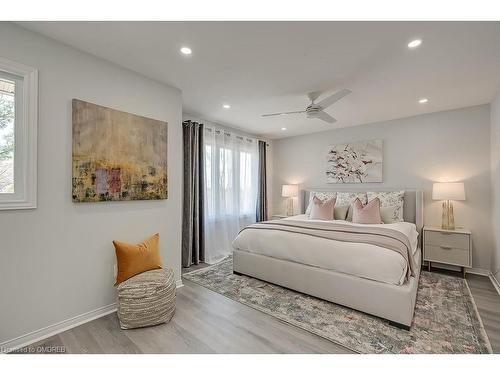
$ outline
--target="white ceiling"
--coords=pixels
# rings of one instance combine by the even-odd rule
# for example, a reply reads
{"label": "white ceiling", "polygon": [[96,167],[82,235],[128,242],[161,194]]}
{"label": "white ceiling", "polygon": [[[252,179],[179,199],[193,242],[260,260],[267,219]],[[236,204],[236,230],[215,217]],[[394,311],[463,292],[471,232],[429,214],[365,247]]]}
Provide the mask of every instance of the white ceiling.
{"label": "white ceiling", "polygon": [[[500,22],[19,22],[22,26],[170,85],[180,88],[183,93],[184,112],[212,121],[240,128],[248,132],[275,138],[315,132],[479,104],[489,103],[500,87]],[[306,119],[304,114],[263,118],[260,114],[304,109],[308,103],[305,93],[318,90],[330,93],[341,88],[349,88],[354,92],[326,110],[339,121],[332,125],[313,119]],[[407,48],[407,43],[418,36],[424,43],[414,51]],[[192,47],[192,56],[180,55],[179,48],[184,45]],[[422,96],[430,99],[424,106],[416,101]],[[223,110],[222,103],[230,103],[231,109]]]}

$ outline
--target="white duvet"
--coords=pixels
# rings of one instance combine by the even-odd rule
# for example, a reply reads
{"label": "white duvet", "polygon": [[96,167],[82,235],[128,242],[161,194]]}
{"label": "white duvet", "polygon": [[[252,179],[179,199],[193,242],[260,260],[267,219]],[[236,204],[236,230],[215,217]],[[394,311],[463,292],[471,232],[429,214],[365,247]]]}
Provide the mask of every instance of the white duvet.
{"label": "white duvet", "polygon": [[[401,254],[395,251],[369,244],[345,242],[332,240],[276,230],[246,230],[241,232],[233,242],[233,248],[239,250],[318,267],[390,284],[401,285],[404,281],[408,266]],[[418,257],[417,249],[418,235],[415,224],[406,222],[370,225],[371,226],[382,226],[396,230],[406,235],[411,242],[414,257]],[[306,215],[296,215],[282,220],[299,220],[311,222]],[[349,224],[355,226],[366,226],[366,224]],[[420,259],[415,258],[418,267]]]}

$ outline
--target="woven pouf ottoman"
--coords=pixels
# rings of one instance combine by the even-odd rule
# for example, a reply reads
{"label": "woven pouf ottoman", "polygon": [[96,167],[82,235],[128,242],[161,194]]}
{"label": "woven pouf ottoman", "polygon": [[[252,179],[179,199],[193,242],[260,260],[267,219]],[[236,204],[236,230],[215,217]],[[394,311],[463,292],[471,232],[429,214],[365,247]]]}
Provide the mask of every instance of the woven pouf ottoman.
{"label": "woven pouf ottoman", "polygon": [[175,307],[176,287],[173,270],[171,269],[156,269],[141,273],[119,284],[117,288],[118,295],[117,310],[120,325],[122,329],[127,329],[143,327],[169,322],[175,311]]}

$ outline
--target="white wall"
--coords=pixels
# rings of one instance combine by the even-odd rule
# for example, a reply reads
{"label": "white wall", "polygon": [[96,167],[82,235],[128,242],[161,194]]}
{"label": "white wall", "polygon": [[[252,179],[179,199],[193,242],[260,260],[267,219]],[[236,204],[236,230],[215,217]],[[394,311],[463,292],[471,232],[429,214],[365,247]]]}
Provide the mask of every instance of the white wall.
{"label": "white wall", "polygon": [[333,189],[337,186],[348,189],[349,185],[325,184],[325,159],[326,147],[331,144],[374,139],[384,139],[383,184],[365,184],[366,188],[417,188],[425,190],[425,225],[441,225],[441,202],[432,201],[431,196],[432,183],[436,181],[465,181],[467,201],[454,203],[456,221],[457,225],[470,228],[473,234],[473,266],[489,270],[493,243],[491,219],[490,144],[490,105],[484,105],[450,111],[441,112],[402,119],[340,129],[278,140],[274,144],[274,213],[283,212],[282,204],[283,200],[280,196],[280,185],[287,183],[298,183],[303,187]]}
{"label": "white wall", "polygon": [[[0,211],[0,343],[24,334],[113,303],[115,299],[113,272],[115,257],[112,239],[120,239],[127,242],[139,242],[156,232],[160,233],[161,252],[165,265],[173,268],[180,280],[181,204],[182,166],[181,91],[174,89],[11,24],[0,22],[0,56],[39,68],[38,208],[34,210]],[[169,195],[168,200],[101,203],[73,203],[71,196],[71,160],[72,148],[71,101],[73,97],[155,119],[168,121],[168,153]]]}
{"label": "white wall", "polygon": [[495,236],[495,246],[492,253],[491,264],[491,270],[497,280],[500,280],[500,189],[500,110],[500,91],[491,104],[491,162],[492,172],[491,176],[492,188],[492,209],[493,229]]}

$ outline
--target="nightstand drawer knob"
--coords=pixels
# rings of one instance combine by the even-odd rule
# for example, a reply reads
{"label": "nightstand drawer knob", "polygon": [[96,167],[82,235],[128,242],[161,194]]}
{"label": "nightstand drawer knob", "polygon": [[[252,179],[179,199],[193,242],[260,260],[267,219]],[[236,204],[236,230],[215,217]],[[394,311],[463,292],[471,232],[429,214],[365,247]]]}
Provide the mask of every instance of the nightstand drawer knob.
{"label": "nightstand drawer knob", "polygon": [[448,250],[450,250],[453,248],[451,246],[447,246],[441,245],[440,248]]}

